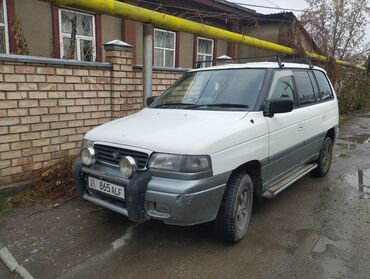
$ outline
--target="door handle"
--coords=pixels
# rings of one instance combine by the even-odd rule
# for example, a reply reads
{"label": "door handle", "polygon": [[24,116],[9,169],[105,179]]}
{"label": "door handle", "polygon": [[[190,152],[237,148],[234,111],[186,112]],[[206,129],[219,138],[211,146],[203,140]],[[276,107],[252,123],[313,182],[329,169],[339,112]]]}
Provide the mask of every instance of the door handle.
{"label": "door handle", "polygon": [[323,116],[323,120],[324,122],[327,118],[327,115],[325,113]]}
{"label": "door handle", "polygon": [[299,124],[298,127],[298,131],[303,131],[303,124]]}

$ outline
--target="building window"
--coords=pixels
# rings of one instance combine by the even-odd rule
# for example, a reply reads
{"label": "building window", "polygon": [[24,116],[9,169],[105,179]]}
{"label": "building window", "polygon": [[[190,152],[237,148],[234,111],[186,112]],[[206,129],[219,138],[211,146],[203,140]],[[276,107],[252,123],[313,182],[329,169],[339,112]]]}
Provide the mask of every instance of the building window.
{"label": "building window", "polygon": [[162,67],[166,67],[175,68],[175,60],[176,38],[176,34],[175,32],[158,29],[154,29],[154,66]]}
{"label": "building window", "polygon": [[201,68],[213,66],[212,65],[214,46],[214,40],[205,38],[198,37],[197,40],[197,61],[207,61],[209,62],[204,62],[199,64]]}
{"label": "building window", "polygon": [[81,61],[95,61],[96,57],[95,25],[95,17],[92,15],[68,10],[60,9],[59,12],[59,19],[61,54],[61,58],[66,59],[73,59]]}
{"label": "building window", "polygon": [[6,4],[5,0],[0,0],[0,53],[9,53],[9,47],[8,30],[7,13],[6,8]]}

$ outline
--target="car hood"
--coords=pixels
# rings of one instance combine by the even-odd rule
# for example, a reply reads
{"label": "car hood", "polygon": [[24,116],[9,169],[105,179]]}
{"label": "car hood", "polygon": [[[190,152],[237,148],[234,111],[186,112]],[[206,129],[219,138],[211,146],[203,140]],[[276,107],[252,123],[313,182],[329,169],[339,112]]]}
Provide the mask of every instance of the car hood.
{"label": "car hood", "polygon": [[234,111],[187,110],[175,109],[158,109],[146,108],[135,114],[109,122],[103,125],[97,127],[87,133],[85,138],[95,142],[110,143],[144,149],[149,151],[184,154],[205,154],[212,151],[208,148],[213,143],[228,135],[227,130],[231,130],[234,125],[246,116],[248,112]]}

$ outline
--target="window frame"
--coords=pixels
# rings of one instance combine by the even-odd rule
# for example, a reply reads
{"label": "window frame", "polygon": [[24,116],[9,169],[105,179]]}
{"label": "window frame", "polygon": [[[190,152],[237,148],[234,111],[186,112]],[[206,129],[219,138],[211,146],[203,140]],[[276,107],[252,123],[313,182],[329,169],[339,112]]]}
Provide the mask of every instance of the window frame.
{"label": "window frame", "polygon": [[[293,73],[293,77],[295,85],[297,97],[297,100],[299,107],[304,107],[313,105],[317,104],[320,99],[318,99],[318,97],[314,87],[313,82],[317,82],[311,80],[311,77],[308,70],[304,69],[292,69]],[[301,104],[299,88],[296,81],[295,72],[302,72],[306,73],[310,82],[314,98],[315,99],[314,102],[307,104]],[[318,85],[317,88],[319,88]]]}
{"label": "window frame", "polygon": [[[173,31],[158,28],[154,28],[153,33],[153,64],[155,67],[172,68],[176,68],[176,64],[177,46],[177,33]],[[155,36],[157,31],[162,32],[170,33],[174,34],[174,49],[162,47],[156,47],[155,44]],[[154,63],[155,49],[159,49],[164,50],[164,53],[166,53],[166,50],[172,51],[174,52],[173,59],[173,66],[169,67],[166,67],[165,64],[165,54],[163,57],[163,66],[155,66]]]}
{"label": "window frame", "polygon": [[4,19],[4,23],[0,23],[0,26],[3,27],[4,27],[5,33],[5,54],[9,54],[10,53],[9,36],[8,22],[7,5],[6,0],[0,0],[3,4]]}
{"label": "window frame", "polygon": [[[194,62],[198,61],[198,55],[209,56],[210,56],[211,64],[210,68],[211,67],[213,66],[213,59],[214,55],[215,41],[214,39],[211,39],[203,37],[197,37],[196,48],[196,61]],[[199,50],[199,42],[200,38],[202,40],[211,41],[212,43],[212,53],[210,54],[204,53],[200,53]],[[200,68],[207,68],[203,65],[205,65],[205,63],[200,63]]]}
{"label": "window frame", "polygon": [[[64,11],[78,14],[82,15],[89,16],[92,18],[92,30],[93,35],[92,37],[83,35],[77,35],[76,33],[76,59],[72,59],[74,60],[88,62],[96,62],[97,54],[96,30],[95,16],[94,14],[68,9],[63,8],[59,8],[58,11],[59,34],[60,52],[60,59],[63,59],[64,47],[64,43],[63,38],[71,38],[71,34],[69,34],[62,32],[62,11]],[[90,61],[81,60],[81,55],[80,51],[81,49],[80,42],[81,38],[83,40],[92,41],[93,45],[93,59],[94,60]],[[90,39],[93,38],[93,40]]]}

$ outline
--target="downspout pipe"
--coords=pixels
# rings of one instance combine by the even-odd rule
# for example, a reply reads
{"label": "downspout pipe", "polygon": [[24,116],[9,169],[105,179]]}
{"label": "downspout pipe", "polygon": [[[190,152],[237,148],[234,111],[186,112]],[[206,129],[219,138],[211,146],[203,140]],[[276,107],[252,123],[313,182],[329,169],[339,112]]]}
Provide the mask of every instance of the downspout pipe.
{"label": "downspout pipe", "polygon": [[143,102],[145,107],[146,105],[146,100],[147,98],[152,96],[152,75],[153,53],[153,26],[150,24],[144,24],[143,29],[143,84],[144,98]]}
{"label": "downspout pipe", "polygon": [[[43,1],[53,3],[53,4],[91,11],[97,13],[126,18],[135,21],[152,24],[158,27],[175,31],[181,31],[209,38],[216,39],[266,50],[289,55],[295,55],[299,52],[292,48],[240,34],[211,26],[184,19],[129,4],[114,0],[40,0]],[[330,61],[331,59],[325,56],[310,52],[305,52],[304,55],[312,59],[322,62]],[[366,71],[366,67],[352,64],[346,61],[332,59],[335,63],[339,65],[351,67],[359,70]]]}

